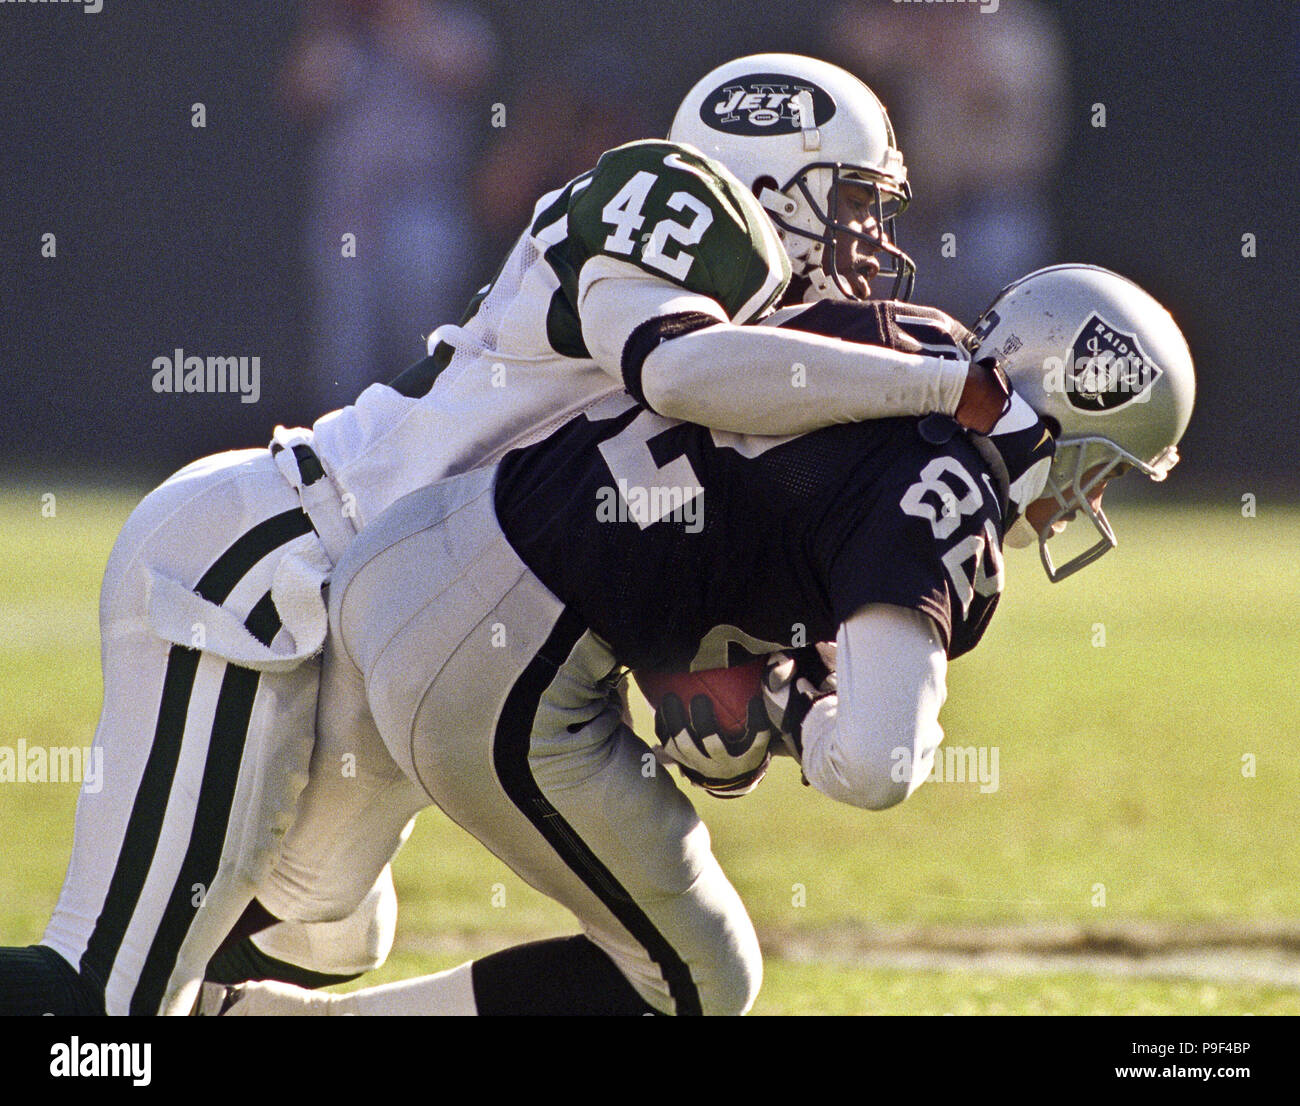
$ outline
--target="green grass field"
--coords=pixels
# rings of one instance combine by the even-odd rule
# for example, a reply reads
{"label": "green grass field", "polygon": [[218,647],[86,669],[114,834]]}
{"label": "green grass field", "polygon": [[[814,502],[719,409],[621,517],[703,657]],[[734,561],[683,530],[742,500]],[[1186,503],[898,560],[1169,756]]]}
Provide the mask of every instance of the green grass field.
{"label": "green grass field", "polygon": [[[792,763],[782,760],[755,795],[738,802],[697,799],[721,858],[769,947],[879,926],[1067,922],[1104,927],[1121,923],[1245,923],[1300,919],[1300,855],[1295,848],[1300,772],[1293,707],[1300,664],[1297,570],[1300,553],[1300,510],[1260,504],[1258,517],[1245,518],[1231,500],[1223,506],[1112,509],[1122,547],[1082,574],[1056,586],[1046,583],[1033,551],[1009,552],[1007,595],[980,649],[950,667],[946,745],[997,750],[997,789],[974,782],[930,782],[900,808],[875,814],[840,806],[801,786]],[[100,702],[96,592],[104,560],[134,495],[52,486],[0,492],[0,746],[88,744]],[[914,970],[769,956],[759,1013],[1300,1013],[1300,975],[1294,985],[970,970]],[[463,832],[432,811],[423,816],[396,869],[402,906],[397,949],[373,982],[443,967],[518,939],[574,931],[567,913],[534,893]],[[17,945],[38,939],[59,889],[71,842],[75,785],[0,783],[0,942]],[[40,495],[55,493],[55,517],[43,517]]]}

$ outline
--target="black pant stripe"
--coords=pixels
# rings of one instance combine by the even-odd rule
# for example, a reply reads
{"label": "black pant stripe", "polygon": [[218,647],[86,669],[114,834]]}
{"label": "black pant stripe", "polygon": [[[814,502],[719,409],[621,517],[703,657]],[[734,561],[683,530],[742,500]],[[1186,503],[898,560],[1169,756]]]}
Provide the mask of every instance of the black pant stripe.
{"label": "black pant stripe", "polygon": [[[202,901],[217,873],[260,676],[256,671],[227,664],[217,702],[193,826],[187,850],[131,1000],[130,1014],[149,1016],[156,1014],[182,945]],[[268,590],[250,612],[244,626],[265,644],[269,644],[282,625]]]}
{"label": "black pant stripe", "polygon": [[509,797],[571,869],[643,947],[663,974],[678,1015],[701,1015],[699,993],[688,966],[627,891],[547,799],[533,777],[527,760],[539,701],[587,628],[569,609],[564,610],[544,645],[513,685],[507,697],[494,735],[493,756],[496,772]]}
{"label": "black pant stripe", "polygon": [[[193,687],[201,652],[175,644],[170,650],[154,736],[105,901],[80,962],[80,969],[102,998],[115,960],[144,886],[160,839],[168,797],[172,788]],[[263,558],[281,545],[311,531],[310,521],[302,510],[290,510],[270,518],[252,528],[228,548],[203,575],[194,590],[214,603],[224,602],[241,578]]]}
{"label": "black pant stripe", "polygon": [[195,587],[196,592],[212,602],[222,604],[240,580],[264,557],[278,547],[313,530],[307,515],[301,509],[293,509],[268,518],[248,531],[239,539],[208,569]]}

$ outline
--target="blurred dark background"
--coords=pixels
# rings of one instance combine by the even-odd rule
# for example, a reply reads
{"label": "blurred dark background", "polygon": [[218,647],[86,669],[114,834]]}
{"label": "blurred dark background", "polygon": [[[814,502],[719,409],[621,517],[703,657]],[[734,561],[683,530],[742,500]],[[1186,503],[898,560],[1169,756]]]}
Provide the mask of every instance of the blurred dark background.
{"label": "blurred dark background", "polygon": [[[1199,369],[1199,402],[1170,491],[1185,495],[1294,494],[1300,487],[1300,329],[1294,272],[1300,127],[1300,4],[1001,0],[996,8],[864,0],[825,4],[704,2],[518,4],[495,0],[362,0],[164,5],[105,0],[97,15],[68,4],[0,6],[0,479],[56,472],[77,480],[157,479],[204,452],[266,443],[275,423],[305,424],[421,356],[428,331],[459,316],[465,298],[490,275],[540,193],[590,166],[601,149],[633,138],[663,135],[679,98],[712,65],[747,52],[783,50],[814,54],[850,67],[886,99],[911,171],[915,196],[899,236],[921,265],[916,296],[968,321],[1010,277],[1055,260],[1094,261],[1134,278],[1170,308],[1188,336]],[[191,354],[260,357],[260,396],[155,394],[152,362],[179,347]],[[356,234],[356,258],[341,257],[341,235]],[[1257,257],[1242,257],[1242,235],[1255,235]],[[41,257],[44,234],[55,234],[56,257]],[[207,126],[192,126],[192,104],[203,103]],[[955,234],[955,256],[944,256],[942,235]]]}

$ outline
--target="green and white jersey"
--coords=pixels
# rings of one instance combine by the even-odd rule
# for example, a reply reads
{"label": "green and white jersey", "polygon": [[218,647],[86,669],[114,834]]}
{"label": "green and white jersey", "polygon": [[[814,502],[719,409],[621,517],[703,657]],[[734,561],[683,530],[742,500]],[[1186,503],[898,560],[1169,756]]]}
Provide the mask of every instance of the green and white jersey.
{"label": "green and white jersey", "polygon": [[740,324],[752,321],[775,303],[790,279],[789,263],[771,221],[756,200],[726,169],[692,148],[661,141],[641,141],[605,153],[595,169],[539,202],[529,234],[544,251],[543,291],[546,301],[547,342],[551,349],[566,356],[585,357],[578,307],[579,277],[588,261],[599,255],[629,262],[650,276],[716,300],[730,321]]}
{"label": "green and white jersey", "polygon": [[[722,166],[691,147],[662,141],[639,141],[606,152],[594,169],[539,199],[530,222],[490,284],[474,297],[461,324],[442,326],[430,337],[431,380],[402,379],[396,387],[373,385],[352,406],[323,417],[314,428],[317,453],[341,490],[354,496],[360,526],[403,494],[443,477],[494,461],[510,449],[539,439],[594,402],[624,387],[624,347],[630,334],[654,318],[666,316],[748,324],[773,308],[790,280],[789,263],[772,222],[752,194]],[[599,316],[583,317],[587,294],[596,282],[601,284]]]}

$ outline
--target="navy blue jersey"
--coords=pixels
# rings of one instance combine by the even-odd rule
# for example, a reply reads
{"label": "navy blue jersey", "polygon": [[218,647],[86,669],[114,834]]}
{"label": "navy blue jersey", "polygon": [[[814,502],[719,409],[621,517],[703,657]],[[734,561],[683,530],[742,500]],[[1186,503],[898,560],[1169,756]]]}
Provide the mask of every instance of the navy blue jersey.
{"label": "navy blue jersey", "polygon": [[[576,417],[541,442],[510,452],[500,464],[495,493],[497,516],[507,537],[528,567],[632,668],[711,668],[784,647],[834,639],[839,625],[867,603],[889,603],[926,612],[938,626],[950,658],[976,646],[997,604],[1002,585],[1003,499],[987,458],[953,420],[943,416],[886,419],[834,426],[787,439],[737,435],[668,420],[618,396]],[[1042,424],[1014,437],[1017,444],[1038,442]],[[1023,471],[1027,459],[1006,458],[1008,470]]]}

